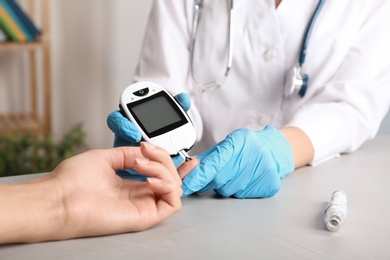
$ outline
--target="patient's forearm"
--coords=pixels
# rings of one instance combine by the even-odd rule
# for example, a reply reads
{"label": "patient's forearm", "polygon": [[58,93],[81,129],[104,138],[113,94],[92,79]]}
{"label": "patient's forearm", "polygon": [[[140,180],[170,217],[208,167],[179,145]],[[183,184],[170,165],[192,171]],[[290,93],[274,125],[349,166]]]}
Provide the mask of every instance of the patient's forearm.
{"label": "patient's forearm", "polygon": [[46,240],[58,239],[62,237],[64,229],[62,225],[64,222],[59,192],[55,186],[55,181],[46,177],[34,180],[33,184],[24,184],[0,185],[0,243],[15,243],[34,242]]}

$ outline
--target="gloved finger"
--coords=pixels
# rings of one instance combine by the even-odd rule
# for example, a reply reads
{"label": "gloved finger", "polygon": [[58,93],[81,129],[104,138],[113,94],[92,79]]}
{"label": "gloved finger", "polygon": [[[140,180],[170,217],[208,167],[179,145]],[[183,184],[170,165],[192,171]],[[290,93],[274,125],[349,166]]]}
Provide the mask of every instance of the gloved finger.
{"label": "gloved finger", "polygon": [[[246,144],[247,140],[247,136],[246,131],[236,130],[230,134],[221,142],[217,145],[219,153],[215,153],[211,156],[216,156],[220,159],[219,172],[213,180],[207,185],[198,192],[203,192],[212,189],[217,190],[235,180],[237,181],[241,179],[243,172],[239,170],[242,165],[246,165],[247,164],[241,160],[246,160],[255,155],[253,155],[252,151],[248,151]],[[237,187],[231,186],[233,187],[228,186],[227,193],[223,194],[223,196],[229,196],[236,191]],[[244,174],[249,170],[245,169]]]}
{"label": "gloved finger", "polygon": [[273,196],[280,188],[281,182],[276,167],[272,167],[273,163],[272,158],[270,154],[262,152],[260,147],[259,153],[254,156],[260,156],[256,161],[261,163],[254,165],[248,165],[247,169],[238,176],[231,179],[229,182],[214,191],[219,194],[226,197],[233,196],[237,198],[260,198]]}
{"label": "gloved finger", "polygon": [[190,96],[186,93],[179,93],[179,94],[175,96],[176,101],[180,104],[185,111],[188,112],[191,106],[191,101]]}
{"label": "gloved finger", "polygon": [[140,131],[126,118],[122,115],[120,111],[119,112],[118,110],[113,112],[108,116],[107,120],[107,124],[108,126],[111,130],[113,132],[119,137],[132,143],[138,143],[140,142],[142,137]]}
{"label": "gloved finger", "polygon": [[196,192],[202,188],[209,182],[213,179],[217,172],[214,171],[214,174],[210,173],[207,175],[205,171],[205,159],[207,164],[207,162],[206,157],[214,151],[216,146],[214,146],[203,153],[197,157],[203,164],[202,165],[198,164],[198,166],[194,169],[183,179],[182,186],[183,192],[183,196],[186,196]]}
{"label": "gloved finger", "polygon": [[273,172],[273,174],[266,174],[260,178],[257,179],[253,181],[243,190],[237,192],[233,194],[234,197],[239,198],[260,198],[271,197],[277,193],[280,189],[281,185],[281,181],[279,176],[278,176],[277,172]]}
{"label": "gloved finger", "polygon": [[[183,195],[187,195],[191,194],[195,192],[205,192],[212,189],[217,189],[231,179],[235,174],[234,170],[232,171],[223,171],[225,167],[230,161],[232,157],[234,152],[233,145],[230,138],[228,136],[226,139],[219,143],[202,154],[198,158],[200,161],[198,166],[187,175],[183,181],[182,187],[183,191]],[[225,174],[218,174],[222,172]]]}

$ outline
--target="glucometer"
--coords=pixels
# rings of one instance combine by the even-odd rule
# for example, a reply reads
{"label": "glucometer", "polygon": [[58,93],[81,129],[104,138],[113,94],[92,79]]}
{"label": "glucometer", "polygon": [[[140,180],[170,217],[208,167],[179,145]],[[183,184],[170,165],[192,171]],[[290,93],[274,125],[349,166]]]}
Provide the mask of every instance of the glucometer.
{"label": "glucometer", "polygon": [[185,111],[172,95],[161,86],[152,82],[138,82],[127,87],[121,94],[119,107],[123,115],[126,117],[139,129],[144,140],[165,149],[171,156],[180,155],[187,161],[191,159],[187,152],[194,144],[196,140],[196,132],[191,120]]}

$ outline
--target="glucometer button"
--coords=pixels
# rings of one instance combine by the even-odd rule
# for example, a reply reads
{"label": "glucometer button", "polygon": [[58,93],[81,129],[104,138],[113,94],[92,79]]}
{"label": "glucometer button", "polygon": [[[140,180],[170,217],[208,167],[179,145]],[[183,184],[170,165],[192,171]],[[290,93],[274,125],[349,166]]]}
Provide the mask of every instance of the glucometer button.
{"label": "glucometer button", "polygon": [[141,89],[132,93],[135,95],[138,96],[144,96],[148,94],[149,92],[149,88],[143,88],[145,89]]}

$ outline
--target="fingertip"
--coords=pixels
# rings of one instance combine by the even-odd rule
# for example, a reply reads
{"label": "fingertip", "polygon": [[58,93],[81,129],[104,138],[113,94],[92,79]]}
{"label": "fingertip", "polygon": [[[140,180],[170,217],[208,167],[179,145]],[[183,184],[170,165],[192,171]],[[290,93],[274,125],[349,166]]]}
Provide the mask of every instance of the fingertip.
{"label": "fingertip", "polygon": [[118,113],[119,111],[118,110],[111,112],[107,117],[106,122],[109,128],[113,131],[114,131],[113,128],[115,128],[116,124],[115,123],[117,116],[118,118]]}
{"label": "fingertip", "polygon": [[170,193],[175,194],[181,193],[180,194],[180,196],[177,197],[179,197],[181,196],[182,192],[181,188],[173,182],[169,181],[166,181],[158,178],[152,177],[148,177],[146,181],[150,189],[154,192],[158,193],[162,195]]}
{"label": "fingertip", "polygon": [[142,141],[141,140],[140,145],[141,151],[144,156],[154,161],[159,161],[163,153],[162,152],[163,149],[159,148],[153,144],[148,142]]}
{"label": "fingertip", "polygon": [[175,167],[170,156],[166,150],[153,144],[149,142],[142,142],[140,143],[141,151],[144,155],[146,157],[154,161],[162,163],[167,167],[169,163],[169,169],[172,170],[171,166]]}
{"label": "fingertip", "polygon": [[120,137],[125,140],[127,140],[131,142],[136,142],[138,143],[142,139],[141,132],[136,128],[132,122],[122,115],[122,113],[118,110],[117,110],[113,112],[107,117],[107,124],[109,128],[112,132]]}
{"label": "fingertip", "polygon": [[151,143],[150,143],[143,141],[141,143],[141,147],[151,150],[156,150],[157,148],[156,146]]}
{"label": "fingertip", "polygon": [[107,120],[107,124],[109,125],[116,122],[116,121],[120,121],[126,119],[123,115],[119,110],[116,110],[112,112],[108,115]]}
{"label": "fingertip", "polygon": [[187,113],[190,108],[191,106],[191,101],[190,97],[187,93],[183,93],[183,92],[175,96],[175,98],[178,102],[183,108]]}

